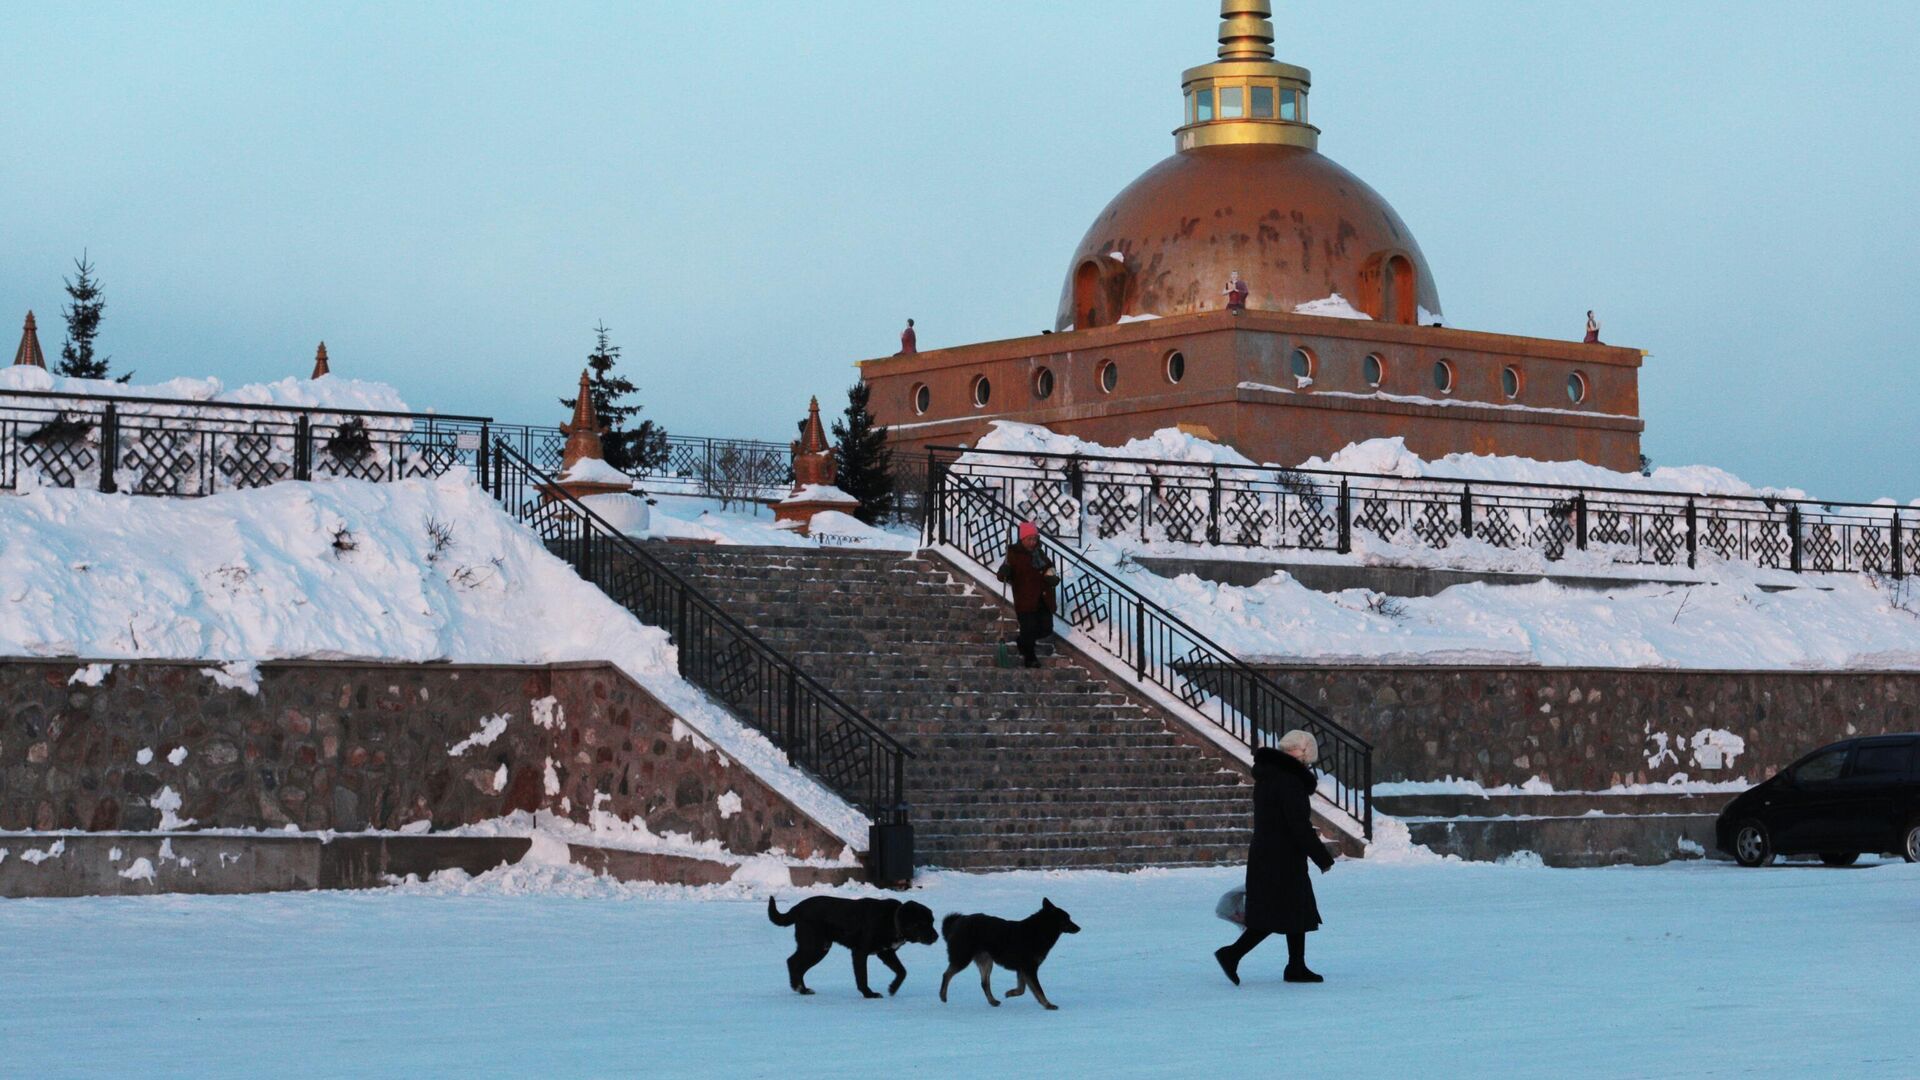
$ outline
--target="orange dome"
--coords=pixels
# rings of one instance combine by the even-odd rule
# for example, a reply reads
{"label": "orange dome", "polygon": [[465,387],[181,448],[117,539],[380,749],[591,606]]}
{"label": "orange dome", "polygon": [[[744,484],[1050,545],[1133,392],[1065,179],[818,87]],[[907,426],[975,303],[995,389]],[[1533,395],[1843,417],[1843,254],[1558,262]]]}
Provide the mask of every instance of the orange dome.
{"label": "orange dome", "polygon": [[1228,276],[1237,271],[1248,286],[1248,308],[1292,312],[1299,306],[1337,294],[1355,308],[1384,321],[1413,323],[1420,309],[1436,318],[1441,310],[1433,278],[1410,230],[1387,202],[1353,174],[1314,150],[1297,145],[1257,144],[1199,146],[1168,157],[1128,186],[1103,210],[1076,249],[1057,312],[1057,329],[1108,324],[1124,316],[1170,316],[1225,308]]}
{"label": "orange dome", "polygon": [[1275,60],[1269,0],[1221,0],[1218,60],[1182,73],[1185,123],[1174,132],[1177,153],[1140,176],[1108,205],[1079,243],[1063,289],[1055,328],[1103,326],[1128,316],[1171,316],[1226,308],[1229,275],[1240,274],[1249,308],[1288,312],[1335,295],[1376,320],[1408,324],[1441,313],[1436,287],[1416,240],[1390,205],[1356,176],[1316,152],[1320,130],[1309,122],[1310,71]]}

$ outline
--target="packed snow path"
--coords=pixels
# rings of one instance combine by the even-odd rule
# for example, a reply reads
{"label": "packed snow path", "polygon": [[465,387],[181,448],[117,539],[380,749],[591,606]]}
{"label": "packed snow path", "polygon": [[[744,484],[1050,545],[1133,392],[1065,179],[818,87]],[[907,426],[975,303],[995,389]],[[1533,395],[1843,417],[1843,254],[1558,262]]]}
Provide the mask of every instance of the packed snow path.
{"label": "packed snow path", "polygon": [[1243,963],[1243,987],[1228,986],[1208,954],[1234,935],[1211,911],[1234,870],[931,875],[913,896],[935,909],[1027,915],[1045,895],[1071,912],[1085,932],[1062,939],[1041,974],[1057,1013],[1018,997],[989,1009],[970,971],[955,979],[949,1004],[937,1001],[941,946],[902,949],[910,975],[898,998],[866,1002],[853,989],[846,952],[836,949],[809,977],[818,995],[802,999],[784,985],[792,934],[767,923],[763,893],[618,885],[559,869],[501,871],[473,882],[354,894],[0,902],[0,1075],[44,1078],[110,1075],[241,1077],[261,1075],[1223,1077],[1262,1075],[1911,1076],[1912,929],[1920,915],[1920,867],[1884,864],[1840,871],[1798,865],[1755,871],[1698,863],[1648,869],[1558,870],[1480,864],[1396,865],[1345,862],[1315,881],[1330,925],[1309,939],[1309,961],[1329,979],[1317,988],[1283,984],[1284,945],[1272,941]]}

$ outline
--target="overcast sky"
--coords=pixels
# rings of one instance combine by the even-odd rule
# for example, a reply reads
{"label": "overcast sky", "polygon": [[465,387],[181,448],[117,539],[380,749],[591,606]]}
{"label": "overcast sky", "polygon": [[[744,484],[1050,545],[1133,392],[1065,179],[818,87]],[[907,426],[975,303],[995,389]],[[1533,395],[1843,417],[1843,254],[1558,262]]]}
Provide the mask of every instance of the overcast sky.
{"label": "overcast sky", "polygon": [[[60,345],[60,277],[86,248],[108,289],[102,347],[141,381],[209,373],[232,383],[307,373],[316,341],[326,339],[336,373],[390,380],[414,406],[551,423],[603,319],[655,418],[677,433],[787,438],[812,393],[837,410],[857,359],[891,352],[909,314],[925,348],[1021,335],[1049,327],[1074,243],[1111,196],[1171,150],[1181,70],[1213,58],[1217,5],[1209,2],[731,2],[720,3],[9,5],[0,75],[0,318],[37,310],[49,353]],[[1650,350],[1641,380],[1646,452],[1662,464],[1706,463],[1835,498],[1920,497],[1913,284],[1920,241],[1920,3],[1281,2],[1278,58],[1311,68],[1321,151],[1360,175],[1396,207],[1422,243],[1451,326],[1577,338],[1585,309],[1597,308],[1608,341]]]}

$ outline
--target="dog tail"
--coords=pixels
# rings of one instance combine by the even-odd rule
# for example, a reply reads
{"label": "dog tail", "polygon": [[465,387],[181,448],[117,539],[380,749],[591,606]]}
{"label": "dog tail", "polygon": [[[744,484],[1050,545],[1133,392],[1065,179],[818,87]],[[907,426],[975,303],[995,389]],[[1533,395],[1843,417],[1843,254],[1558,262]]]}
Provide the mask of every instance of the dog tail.
{"label": "dog tail", "polygon": [[795,920],[791,910],[783,914],[778,910],[774,898],[770,896],[768,902],[768,917],[774,925],[783,927],[792,925]]}
{"label": "dog tail", "polygon": [[941,928],[941,933],[942,937],[950,941],[953,931],[953,925],[963,917],[958,913],[950,913],[942,919]]}

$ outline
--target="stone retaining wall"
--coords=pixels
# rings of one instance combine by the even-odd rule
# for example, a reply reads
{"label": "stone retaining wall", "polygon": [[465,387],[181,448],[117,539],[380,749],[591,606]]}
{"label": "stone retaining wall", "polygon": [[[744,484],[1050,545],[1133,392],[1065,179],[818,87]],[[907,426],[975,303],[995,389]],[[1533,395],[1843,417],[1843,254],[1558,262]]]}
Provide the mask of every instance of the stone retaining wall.
{"label": "stone retaining wall", "polygon": [[[1257,664],[1268,675],[1374,745],[1375,782],[1466,778],[1494,787],[1541,777],[1561,790],[1598,790],[1626,784],[1668,781],[1680,773],[1694,780],[1760,780],[1814,748],[1853,735],[1920,730],[1920,672],[1677,671],[1644,669],[1371,666],[1311,668]],[[1734,735],[1745,747],[1734,754],[1718,731]]]}
{"label": "stone retaining wall", "polygon": [[[847,845],[747,770],[713,748],[642,687],[608,664],[509,666],[276,661],[257,666],[257,693],[217,681],[203,664],[155,661],[115,662],[103,674],[83,660],[0,659],[0,830],[147,831],[191,820],[201,827],[360,831],[420,826],[445,829],[495,818],[511,811],[548,809],[585,823],[595,806],[624,818],[640,817],[654,833],[679,832],[745,856],[779,849],[797,857],[837,857]],[[486,739],[490,717],[505,720],[496,736]]]}

